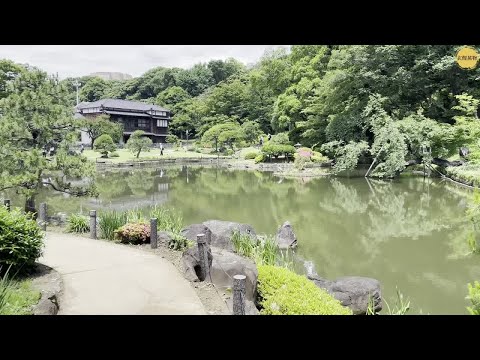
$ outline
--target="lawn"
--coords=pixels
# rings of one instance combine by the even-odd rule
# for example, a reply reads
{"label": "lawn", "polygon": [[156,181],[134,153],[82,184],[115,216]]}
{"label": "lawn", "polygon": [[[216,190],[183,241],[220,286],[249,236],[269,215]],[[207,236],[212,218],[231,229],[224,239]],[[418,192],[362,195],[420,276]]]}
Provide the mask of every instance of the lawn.
{"label": "lawn", "polygon": [[92,150],[85,150],[83,154],[90,160],[95,161],[99,161],[118,162],[116,163],[131,161],[142,160],[165,159],[193,158],[215,158],[218,156],[215,155],[199,153],[190,151],[186,151],[182,149],[177,150],[171,149],[165,149],[163,157],[160,154],[160,149],[153,149],[149,152],[141,152],[138,160],[133,153],[126,149],[119,149],[115,152],[120,156],[106,159],[101,158],[101,154]]}
{"label": "lawn", "polygon": [[5,282],[0,280],[0,315],[31,315],[33,305],[37,304],[40,298],[40,292],[32,289],[31,282],[30,280],[16,281],[9,281]]}

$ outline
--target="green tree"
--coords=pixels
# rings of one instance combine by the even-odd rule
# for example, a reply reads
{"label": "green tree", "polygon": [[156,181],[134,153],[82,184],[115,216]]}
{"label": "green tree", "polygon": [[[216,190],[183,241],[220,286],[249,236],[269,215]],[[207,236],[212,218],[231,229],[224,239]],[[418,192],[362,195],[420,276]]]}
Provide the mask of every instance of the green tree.
{"label": "green tree", "polygon": [[218,124],[213,126],[203,134],[202,138],[202,142],[211,144],[215,146],[215,151],[218,152],[219,146],[227,145],[231,147],[232,151],[234,145],[243,139],[243,135],[241,127],[236,123],[225,123],[223,124]]}
{"label": "green tree", "polygon": [[155,99],[155,103],[161,106],[166,106],[176,114],[180,109],[176,107],[183,102],[191,98],[187,91],[182,88],[178,86],[174,86],[166,89],[159,93]]}
{"label": "green tree", "polygon": [[241,125],[245,140],[246,140],[247,144],[253,144],[258,142],[259,137],[263,134],[258,123],[253,121],[247,120]]}
{"label": "green tree", "polygon": [[105,93],[109,87],[107,81],[106,81],[99,77],[87,77],[80,90],[79,94],[81,101],[92,102],[99,100],[105,97]]}
{"label": "green tree", "polygon": [[109,152],[113,152],[116,150],[116,146],[112,139],[110,135],[104,134],[100,136],[94,141],[93,148],[94,150],[101,153],[103,158],[107,158]]}
{"label": "green tree", "polygon": [[0,100],[8,96],[10,90],[9,84],[12,83],[15,78],[25,71],[24,67],[15,63],[12,61],[5,59],[0,59]]}
{"label": "green tree", "polygon": [[141,130],[135,130],[128,140],[126,145],[129,150],[133,153],[136,154],[136,158],[139,158],[140,153],[143,151],[149,152],[151,148],[152,144],[152,140],[148,137],[144,136],[145,132]]}
{"label": "green tree", "polygon": [[219,83],[226,80],[233,75],[245,72],[246,70],[244,65],[240,62],[232,58],[230,58],[225,61],[219,60],[211,60],[207,65],[211,72],[215,84]]}
{"label": "green tree", "polygon": [[123,134],[123,125],[119,123],[111,122],[109,119],[109,115],[103,114],[96,117],[87,117],[81,121],[82,129],[88,134],[91,139],[91,144],[92,148],[96,139],[101,135],[106,134],[110,136],[115,143],[119,142]]}
{"label": "green tree", "polygon": [[[2,167],[0,171],[0,190],[13,188],[26,197],[25,210],[31,212],[35,212],[35,198],[43,186],[49,187],[53,190],[79,196],[96,194],[94,183],[95,166],[81,155],[70,155],[70,148],[77,138],[78,124],[74,119],[72,110],[69,104],[67,89],[58,80],[35,68],[31,68],[19,74],[8,86],[9,96],[0,101],[0,107],[2,111],[0,118],[0,157],[2,161]],[[71,185],[70,179],[83,178],[86,184],[79,186]],[[55,155],[46,157],[46,152],[53,147],[56,151]]]}

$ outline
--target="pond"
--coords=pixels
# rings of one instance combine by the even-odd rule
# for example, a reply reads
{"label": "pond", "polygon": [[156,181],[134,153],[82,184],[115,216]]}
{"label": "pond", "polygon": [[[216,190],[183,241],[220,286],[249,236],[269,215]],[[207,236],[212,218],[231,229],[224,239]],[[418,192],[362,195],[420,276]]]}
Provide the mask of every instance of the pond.
{"label": "pond", "polygon": [[408,176],[392,181],[367,180],[363,177],[351,178],[284,179],[267,172],[233,170],[218,168],[184,166],[159,169],[136,169],[101,171],[98,177],[98,186],[101,196],[97,199],[84,199],[46,192],[39,197],[38,202],[47,200],[50,212],[75,212],[106,208],[126,209],[163,203],[182,211],[185,224],[196,223],[211,219],[229,220],[251,224],[258,233],[274,233],[286,219],[292,224],[297,235],[299,246],[296,252],[299,257],[312,264],[319,275],[329,279],[352,275],[376,278],[381,282],[383,295],[392,305],[397,287],[411,302],[411,314],[466,314],[467,283],[480,279],[480,258],[469,254],[466,239],[470,227],[464,214],[470,195],[469,191],[436,179]]}

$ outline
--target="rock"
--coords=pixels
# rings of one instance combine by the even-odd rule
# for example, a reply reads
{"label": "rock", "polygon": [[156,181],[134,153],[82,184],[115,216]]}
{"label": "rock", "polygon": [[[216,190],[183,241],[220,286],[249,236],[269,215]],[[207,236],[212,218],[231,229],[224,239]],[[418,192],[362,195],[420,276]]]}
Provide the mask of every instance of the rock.
{"label": "rock", "polygon": [[211,270],[210,270],[213,283],[218,287],[223,289],[232,288],[233,284],[233,276],[239,274],[246,275],[246,300],[254,301],[256,297],[258,272],[255,264],[250,260],[227,250],[214,247],[211,247],[213,255],[213,260]]}
{"label": "rock", "polygon": [[40,263],[36,263],[35,271],[32,277],[32,288],[33,288],[41,292],[41,296],[38,303],[34,305],[32,311],[34,315],[57,315],[59,308],[58,300],[62,291],[63,285],[62,279],[60,273],[49,267]]}
{"label": "rock", "polygon": [[[204,281],[205,279],[200,276],[200,266],[198,250],[197,244],[185,250],[182,256],[182,259],[184,267],[184,275],[188,280],[193,282]],[[207,244],[208,255],[208,259],[209,267],[213,266],[212,265],[212,261],[213,257],[209,245]]]}
{"label": "rock", "polygon": [[158,244],[162,244],[166,246],[168,246],[169,243],[172,239],[171,234],[165,231],[159,231],[157,234],[157,242]]}
{"label": "rock", "polygon": [[278,230],[277,233],[276,240],[280,249],[296,248],[297,246],[297,239],[292,226],[287,220]]}
{"label": "rock", "polygon": [[373,297],[375,312],[382,310],[381,290],[379,281],[375,279],[370,278],[353,276],[343,277],[333,281],[326,280],[321,278],[316,275],[311,275],[307,277],[312,280],[317,286],[326,290],[344,305],[348,307],[352,310],[354,315],[359,315],[366,314],[368,307],[369,298]]}
{"label": "rock", "polygon": [[211,235],[210,230],[203,224],[192,224],[182,229],[181,234],[186,238],[196,243],[198,234],[205,234],[207,239],[207,241],[210,245],[210,241]]}
{"label": "rock", "polygon": [[[249,235],[253,238],[256,238],[256,233],[252,226],[244,224],[233,222],[217,220],[210,220],[203,223],[210,231],[210,239],[209,243],[213,246],[231,251],[233,251],[233,246],[231,242],[231,237],[234,230],[238,230],[242,234]],[[207,237],[208,240],[208,234]]]}

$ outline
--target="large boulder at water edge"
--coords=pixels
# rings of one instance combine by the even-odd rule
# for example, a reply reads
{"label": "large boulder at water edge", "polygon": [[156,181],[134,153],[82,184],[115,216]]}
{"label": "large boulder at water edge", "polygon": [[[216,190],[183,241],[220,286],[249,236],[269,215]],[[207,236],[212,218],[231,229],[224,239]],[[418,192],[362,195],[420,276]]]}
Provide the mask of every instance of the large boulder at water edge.
{"label": "large boulder at water edge", "polygon": [[381,311],[382,307],[381,290],[379,281],[375,279],[355,276],[343,277],[333,281],[320,278],[318,275],[314,274],[308,276],[317,286],[326,290],[344,305],[350,308],[355,315],[359,315],[366,314],[370,299],[374,300],[373,301],[375,312]]}
{"label": "large boulder at water edge", "polygon": [[[194,245],[183,252],[182,258],[184,270],[184,275],[188,280],[193,282],[204,281],[205,279],[201,277],[199,252],[198,251],[198,246]],[[212,261],[213,259],[211,250],[209,245],[206,243],[207,249],[209,267],[213,266],[212,265]]]}
{"label": "large boulder at water edge", "polygon": [[297,246],[297,239],[292,226],[287,220],[278,230],[277,232],[276,239],[278,245],[280,249],[296,248]]}
{"label": "large boulder at water edge", "polygon": [[233,251],[233,246],[231,241],[232,235],[235,230],[239,231],[242,235],[248,235],[254,239],[256,238],[256,233],[251,225],[234,222],[215,220],[210,220],[200,224],[194,224],[187,227],[182,230],[182,235],[189,239],[189,240],[196,241],[196,235],[202,233],[206,235],[207,241],[210,245],[231,251]]}
{"label": "large boulder at water edge", "polygon": [[233,287],[233,275],[246,275],[246,299],[252,301],[256,299],[257,285],[258,271],[253,261],[229,251],[211,246],[213,256],[213,260],[211,270],[210,270],[213,283],[217,286],[225,289]]}

